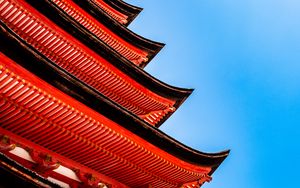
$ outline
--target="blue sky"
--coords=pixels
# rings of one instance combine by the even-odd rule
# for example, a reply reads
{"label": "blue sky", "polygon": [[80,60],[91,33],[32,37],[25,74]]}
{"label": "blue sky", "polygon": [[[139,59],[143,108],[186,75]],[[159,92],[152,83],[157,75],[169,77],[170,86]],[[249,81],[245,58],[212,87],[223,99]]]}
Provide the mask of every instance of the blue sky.
{"label": "blue sky", "polygon": [[169,84],[182,87],[195,88],[194,92],[169,120],[163,125],[161,129],[183,143],[202,151],[215,152],[225,149],[231,149],[231,154],[215,173],[212,182],[202,187],[209,188],[259,188],[300,187],[300,146],[300,43],[300,0],[190,0],[186,1],[168,0],[127,0],[127,2],[145,8],[142,12],[130,26],[133,31],[147,38],[166,43],[165,47],[152,61],[146,68],[149,73]]}

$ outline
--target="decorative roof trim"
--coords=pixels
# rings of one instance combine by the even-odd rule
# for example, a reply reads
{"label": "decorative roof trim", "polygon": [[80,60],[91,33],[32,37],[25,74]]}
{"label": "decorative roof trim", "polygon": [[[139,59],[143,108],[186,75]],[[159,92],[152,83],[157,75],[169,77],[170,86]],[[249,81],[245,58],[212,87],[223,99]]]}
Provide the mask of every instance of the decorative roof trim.
{"label": "decorative roof trim", "polygon": [[[12,159],[6,155],[0,152],[0,162],[1,168],[2,168],[9,173],[13,174],[15,176],[19,176],[15,178],[19,181],[17,182],[13,182],[19,184],[19,186],[24,186],[24,182],[28,183],[33,186],[38,188],[39,187],[46,187],[51,188],[49,187],[56,188],[61,188],[60,186],[54,183],[39,175],[27,168],[26,168],[19,163]],[[4,179],[1,179],[1,181],[4,181]]]}
{"label": "decorative roof trim", "polygon": [[[64,183],[62,185],[66,184],[73,188],[76,185],[87,187],[91,187],[95,184],[102,184],[104,188],[113,188],[119,187],[128,188],[127,186],[115,180],[86,167],[84,167],[78,163],[64,157],[36,144],[10,132],[1,128],[0,129],[0,139],[6,137],[8,143],[0,143],[0,147],[12,143],[18,146],[14,149],[3,151],[5,150],[0,150],[0,154],[2,154],[10,158],[24,168],[26,168],[33,173],[42,178],[46,181],[46,182],[50,180],[51,185],[56,184],[51,181],[51,177],[52,178]],[[52,163],[57,164],[57,168],[53,168],[49,167]],[[21,150],[24,152],[21,153],[15,150]],[[29,161],[27,156],[31,159]]]}

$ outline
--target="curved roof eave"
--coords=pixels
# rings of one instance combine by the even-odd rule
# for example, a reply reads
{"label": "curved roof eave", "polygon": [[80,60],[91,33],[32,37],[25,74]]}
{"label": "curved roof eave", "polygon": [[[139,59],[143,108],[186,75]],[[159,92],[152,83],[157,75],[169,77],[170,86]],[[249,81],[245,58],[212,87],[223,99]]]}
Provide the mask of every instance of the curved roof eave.
{"label": "curved roof eave", "polygon": [[86,1],[78,0],[72,0],[87,12],[93,16],[97,19],[108,28],[112,31],[117,34],[125,40],[130,43],[147,52],[148,54],[148,61],[141,67],[145,67],[156,55],[163,48],[165,44],[147,39],[137,34],[130,30],[126,27],[115,20],[108,15],[92,1],[90,0],[84,0]]}
{"label": "curved roof eave", "polygon": [[127,25],[128,26],[138,15],[143,9],[144,8],[139,7],[129,4],[124,1],[120,0],[104,0],[104,2],[111,6],[111,7],[117,9],[115,10],[119,11],[124,14],[128,16],[127,22],[128,21],[125,25]]}
{"label": "curved roof eave", "polygon": [[[189,89],[172,86],[161,81],[157,79],[142,69],[125,58],[105,43],[99,39],[92,33],[64,12],[51,1],[45,0],[36,1],[34,0],[27,0],[30,4],[44,14],[54,22],[71,34],[80,41],[103,57],[120,70],[148,89],[157,94],[166,98],[176,101],[175,108],[177,109],[190,94],[192,93],[193,89]],[[170,113],[165,117],[168,117],[172,114]]]}
{"label": "curved roof eave", "polygon": [[[85,84],[52,62],[32,47],[10,30],[1,22],[0,29],[0,50],[10,58],[41,78],[70,96],[113,121],[152,144],[163,150],[184,161],[195,165],[211,167],[213,169],[217,168],[228,155],[230,151],[225,151],[217,153],[206,153],[195,150],[183,144],[172,138],[155,127],[152,126],[117,104],[113,102],[94,89]],[[14,55],[18,52],[18,56]]]}

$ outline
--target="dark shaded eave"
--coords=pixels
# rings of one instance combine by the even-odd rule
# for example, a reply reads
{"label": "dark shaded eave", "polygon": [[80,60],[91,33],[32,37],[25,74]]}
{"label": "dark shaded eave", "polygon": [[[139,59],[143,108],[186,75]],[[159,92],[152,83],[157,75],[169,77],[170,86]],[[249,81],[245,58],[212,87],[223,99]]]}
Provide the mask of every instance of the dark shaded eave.
{"label": "dark shaded eave", "polygon": [[[98,54],[120,70],[148,89],[157,94],[168,99],[175,101],[174,107],[178,109],[182,103],[186,100],[191,93],[192,93],[193,89],[188,89],[171,86],[155,78],[125,58],[108,45],[102,41],[96,36],[88,30],[66,13],[57,6],[56,4],[49,0],[39,0],[38,2],[35,0],[26,0],[29,4],[41,12],[66,31],[79,40],[91,49],[98,53]],[[170,112],[158,122],[155,126],[158,127],[174,113]]]}
{"label": "dark shaded eave", "polygon": [[35,188],[39,188],[48,186],[49,187],[56,188],[60,188],[62,187],[50,181],[34,172],[27,168],[26,168],[6,155],[0,152],[0,175],[1,179],[0,186],[1,188],[10,187],[18,187]]}
{"label": "dark shaded eave", "polygon": [[[122,63],[136,65],[124,57],[118,52],[113,48],[103,41],[93,33],[87,29],[80,23],[77,21],[58,6],[51,0],[42,0],[38,1],[34,0],[24,0],[29,4],[43,14],[49,19],[62,28],[74,37],[76,38],[103,57],[107,59],[111,59],[113,64],[117,66]],[[151,55],[153,50],[147,50],[147,47],[135,44],[139,44],[146,45],[147,42],[148,42],[151,49],[153,46],[156,50],[155,55],[160,51],[164,44],[151,41],[140,36],[132,32],[128,29],[123,27],[120,25],[121,28],[128,32],[133,34],[130,40],[126,40],[128,35],[126,33],[123,35],[119,35],[123,39],[133,45],[139,48],[144,50],[149,53],[147,62],[142,62],[138,67],[143,69],[150,61],[154,56],[152,58]],[[113,20],[108,20],[107,23],[110,26],[117,24],[119,27],[118,23]],[[115,31],[111,30],[118,35],[118,29]],[[139,39],[146,41],[145,43],[139,41]],[[103,23],[103,19],[101,17],[101,23]],[[114,24],[109,22],[114,21]],[[150,43],[153,43],[152,47]],[[111,28],[115,28],[114,26]],[[110,30],[112,29],[108,27]]]}
{"label": "dark shaded eave", "polygon": [[72,0],[77,4],[83,9],[94,17],[98,20],[113,32],[115,33],[128,42],[141,49],[145,51],[149,54],[148,57],[148,61],[142,65],[140,66],[144,67],[149,63],[164,46],[165,44],[153,41],[152,41],[141,36],[136,34],[120,23],[112,18],[105,12],[96,4],[91,0]]}
{"label": "dark shaded eave", "polygon": [[138,14],[144,9],[127,3],[121,0],[102,0],[116,10],[128,16],[127,20],[128,22],[124,25],[128,26],[138,15]]}
{"label": "dark shaded eave", "polygon": [[0,51],[31,72],[55,87],[70,96],[111,120],[152,144],[172,155],[182,160],[195,165],[200,166],[210,167],[214,169],[218,167],[227,156],[230,151],[225,151],[213,154],[200,152],[182,144],[161,131],[141,119],[101,94],[94,89],[85,84],[54,63],[29,45],[22,39],[8,28],[0,21],[1,25],[0,36]]}

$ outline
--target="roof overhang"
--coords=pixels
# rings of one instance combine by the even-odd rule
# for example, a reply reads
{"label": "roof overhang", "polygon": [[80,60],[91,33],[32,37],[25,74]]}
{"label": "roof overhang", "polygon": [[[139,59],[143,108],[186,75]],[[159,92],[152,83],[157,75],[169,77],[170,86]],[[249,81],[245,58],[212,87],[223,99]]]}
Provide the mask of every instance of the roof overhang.
{"label": "roof overhang", "polygon": [[[94,127],[88,135],[77,132],[78,128],[74,127],[66,132],[61,130],[67,130],[64,124],[52,129],[44,129],[49,133],[40,132],[30,133],[26,137],[26,132],[20,130],[15,126],[7,125],[6,129],[28,139],[38,139],[39,144],[50,149],[60,153],[83,164],[86,159],[78,156],[82,155],[99,158],[107,151],[94,146],[101,144],[88,139],[94,139],[102,137],[107,134],[114,142],[107,142],[114,148],[119,148],[134,147],[132,155],[135,159],[138,156],[146,160],[142,164],[132,158],[126,158],[128,151],[123,151],[122,157],[116,157],[118,151],[111,151],[110,157],[104,156],[106,162],[100,166],[106,165],[110,161],[114,164],[122,163],[128,160],[132,165],[126,166],[132,171],[138,173],[142,169],[146,177],[160,170],[169,169],[172,174],[167,175],[173,182],[173,177],[178,173],[176,177],[187,177],[187,180],[197,180],[205,174],[209,173],[214,169],[218,167],[228,154],[228,152],[223,152],[216,154],[210,154],[199,152],[188,147],[171,138],[159,130],[153,127],[119,107],[94,90],[49,61],[49,60],[32,48],[23,43],[21,39],[8,32],[3,26],[1,29],[1,51],[26,68],[46,81],[41,80],[18,65],[13,63],[5,63],[8,69],[18,73],[13,78],[25,80],[26,84],[34,84],[35,87],[31,86],[38,94],[42,91],[46,92],[45,96],[52,96],[53,102],[60,101],[57,105],[63,105],[61,110],[66,109],[75,110],[80,122],[80,117],[89,117],[97,121],[99,126]],[[89,166],[113,177],[118,177],[123,176],[115,171],[106,171],[110,168],[101,169],[97,169],[97,162]],[[152,164],[148,162],[161,161],[160,168],[148,169],[146,164]],[[56,142],[48,143],[47,140],[56,140],[63,145],[58,146]],[[52,131],[59,133],[59,137],[52,138]],[[77,148],[72,150],[67,143],[77,143],[71,146]],[[167,183],[164,179],[156,179],[157,183],[162,182]],[[82,147],[79,152],[74,154],[79,145]],[[9,121],[3,113],[5,123]],[[12,102],[11,98],[7,95],[6,99]],[[122,180],[129,183],[124,176]],[[60,147],[69,148],[66,151]],[[14,56],[17,51],[19,56]],[[71,117],[66,117],[65,121]],[[20,105],[15,102],[14,105]],[[38,130],[30,126],[29,130],[32,128]],[[104,137],[103,140],[108,139]]]}

